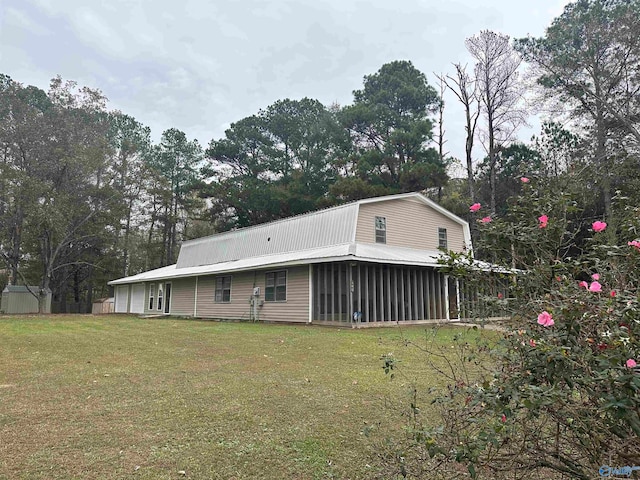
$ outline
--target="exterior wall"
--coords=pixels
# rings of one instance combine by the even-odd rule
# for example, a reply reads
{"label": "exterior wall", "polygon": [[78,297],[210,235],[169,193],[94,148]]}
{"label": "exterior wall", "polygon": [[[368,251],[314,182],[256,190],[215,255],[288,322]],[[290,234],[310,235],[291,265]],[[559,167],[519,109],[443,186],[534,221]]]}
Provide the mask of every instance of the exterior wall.
{"label": "exterior wall", "polygon": [[[266,321],[309,322],[309,310],[310,306],[309,291],[309,266],[305,265],[300,267],[290,268],[287,269],[287,298],[286,302],[265,302],[260,315],[260,319]],[[263,272],[261,279],[262,284],[261,287],[264,298],[264,287],[265,277]]]}
{"label": "exterior wall", "polygon": [[[232,278],[231,287],[231,302],[215,302],[215,290],[216,276],[212,275],[198,277],[197,306],[196,316],[206,318],[229,319],[249,320],[251,311],[249,300],[253,292],[254,280],[254,275],[256,282],[261,278],[260,272],[240,272],[231,274]],[[264,274],[262,274],[262,289],[264,288]],[[255,284],[260,287],[260,282]]]}
{"label": "exterior wall", "polygon": [[172,315],[187,316],[194,316],[195,296],[195,292],[196,278],[186,278],[184,279],[175,279],[171,281],[172,287],[170,305],[170,312]]}
{"label": "exterior wall", "polygon": [[464,239],[463,226],[434,210],[418,200],[412,199],[398,199],[379,202],[360,204],[356,230],[356,242],[367,243],[375,243],[375,216],[381,216],[386,218],[386,245],[431,250],[438,250],[438,227],[447,228],[448,246],[449,250],[462,251],[464,246]]}
{"label": "exterior wall", "polygon": [[[261,292],[260,300],[264,300],[265,292],[265,274],[274,270],[261,270],[248,272],[232,273],[231,302],[215,302],[215,276],[203,276],[198,278],[197,305],[196,317],[207,318],[250,320],[252,308],[250,302],[254,287],[260,287]],[[286,268],[287,274],[287,300],[283,302],[265,302],[258,310],[258,319],[262,321],[307,322],[309,317],[309,289],[308,266]]]}

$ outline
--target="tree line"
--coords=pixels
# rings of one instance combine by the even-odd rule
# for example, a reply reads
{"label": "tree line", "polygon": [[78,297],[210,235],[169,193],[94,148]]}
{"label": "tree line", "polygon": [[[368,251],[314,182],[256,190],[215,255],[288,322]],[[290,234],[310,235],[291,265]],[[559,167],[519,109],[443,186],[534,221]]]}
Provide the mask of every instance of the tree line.
{"label": "tree line", "polygon": [[[102,92],[55,77],[47,92],[0,75],[0,257],[5,274],[0,283],[27,284],[50,290],[62,311],[74,304],[84,311],[92,299],[108,295],[107,280],[174,263],[182,240],[269,221],[364,197],[421,190],[469,221],[468,205],[482,202],[491,218],[508,214],[509,200],[521,187],[520,176],[537,177],[541,189],[574,191],[579,205],[576,215],[606,218],[613,227],[620,198],[637,199],[640,140],[640,65],[639,5],[637,1],[582,0],[568,5],[541,38],[512,39],[500,33],[483,31],[465,41],[474,64],[453,63],[451,72],[435,75],[434,85],[409,61],[392,61],[366,77],[349,106],[327,105],[310,98],[281,100],[231,125],[224,135],[204,147],[176,128],[164,131],[158,143],[152,142],[149,128],[123,112],[109,110]],[[455,159],[446,152],[446,142],[451,136],[442,120],[447,98],[463,105],[464,117],[465,159]],[[555,122],[544,123],[540,134],[525,144],[515,141],[517,129],[527,121],[530,98],[554,113]],[[449,179],[448,167],[460,161],[467,173],[466,179]],[[495,252],[481,251],[480,255],[495,261],[513,262],[515,258],[496,258]]]}

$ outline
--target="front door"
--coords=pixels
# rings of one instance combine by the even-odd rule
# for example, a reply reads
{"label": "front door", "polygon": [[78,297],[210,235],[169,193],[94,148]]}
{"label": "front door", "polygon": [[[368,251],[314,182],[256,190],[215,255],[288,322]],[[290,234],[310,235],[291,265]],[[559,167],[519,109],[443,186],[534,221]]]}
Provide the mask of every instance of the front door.
{"label": "front door", "polygon": [[164,305],[164,313],[169,314],[170,312],[171,292],[171,283],[166,283],[165,285],[165,289],[164,296],[165,294]]}

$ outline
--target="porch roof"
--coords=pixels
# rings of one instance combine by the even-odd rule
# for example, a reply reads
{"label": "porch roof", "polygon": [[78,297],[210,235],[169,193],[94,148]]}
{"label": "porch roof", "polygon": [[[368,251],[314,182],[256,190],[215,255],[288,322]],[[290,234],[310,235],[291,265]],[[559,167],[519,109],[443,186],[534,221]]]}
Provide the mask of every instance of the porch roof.
{"label": "porch roof", "polygon": [[346,243],[342,244],[293,252],[267,255],[200,266],[177,268],[176,264],[111,281],[108,285],[116,285],[204,275],[225,273],[239,271],[301,265],[334,261],[355,261],[404,265],[437,267],[441,252],[436,250],[422,250],[384,245],[357,243]]}

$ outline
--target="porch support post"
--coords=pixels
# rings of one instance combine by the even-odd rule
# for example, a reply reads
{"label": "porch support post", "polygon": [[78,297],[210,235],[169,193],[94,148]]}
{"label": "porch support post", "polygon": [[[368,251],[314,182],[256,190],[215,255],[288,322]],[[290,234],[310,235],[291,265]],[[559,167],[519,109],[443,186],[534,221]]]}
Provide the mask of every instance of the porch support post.
{"label": "porch support post", "polygon": [[457,277],[455,281],[456,287],[456,302],[457,318],[456,320],[460,321],[461,317],[461,312],[460,291],[460,282],[458,278]]}
{"label": "porch support post", "polygon": [[446,320],[450,322],[450,315],[449,294],[449,276],[445,274],[444,279],[444,288],[445,306]]}

